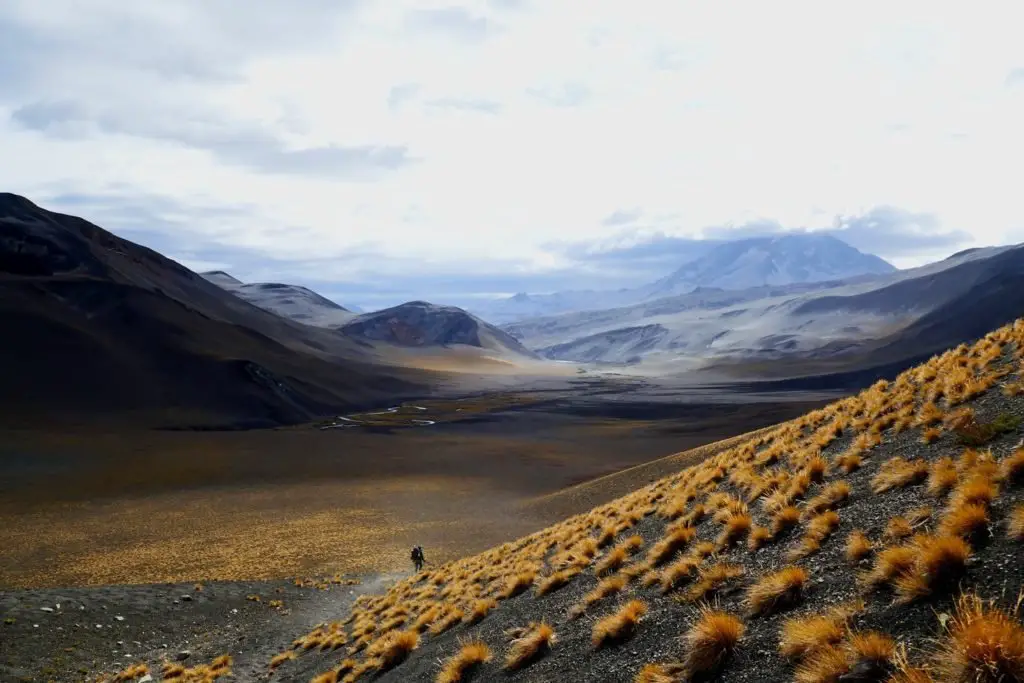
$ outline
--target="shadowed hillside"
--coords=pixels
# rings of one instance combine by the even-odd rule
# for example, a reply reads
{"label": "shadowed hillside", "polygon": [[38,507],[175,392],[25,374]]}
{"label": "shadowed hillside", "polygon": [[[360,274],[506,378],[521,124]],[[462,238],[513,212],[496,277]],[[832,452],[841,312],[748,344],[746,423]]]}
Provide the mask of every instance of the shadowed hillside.
{"label": "shadowed hillside", "polygon": [[103,420],[145,425],[267,425],[294,422],[424,391],[429,374],[384,367],[371,351],[333,332],[300,325],[258,309],[158,253],[119,238],[83,219],[47,211],[16,195],[0,194],[0,312],[6,329],[0,340],[0,392],[4,422],[22,427],[30,424]]}

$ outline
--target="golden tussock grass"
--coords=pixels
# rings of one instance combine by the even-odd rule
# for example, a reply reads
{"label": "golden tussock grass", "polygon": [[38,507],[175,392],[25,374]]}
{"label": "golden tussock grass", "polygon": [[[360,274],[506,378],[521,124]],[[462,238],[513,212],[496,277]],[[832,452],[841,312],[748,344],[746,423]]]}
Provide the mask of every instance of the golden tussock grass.
{"label": "golden tussock grass", "polygon": [[999,491],[998,484],[986,474],[978,474],[971,476],[955,487],[948,502],[947,509],[951,510],[963,505],[972,504],[989,505],[997,498]]}
{"label": "golden tussock grass", "polygon": [[688,543],[695,537],[696,531],[693,527],[683,526],[670,531],[652,547],[647,556],[648,563],[653,567],[663,564],[679,551],[685,548]]}
{"label": "golden tussock grass", "polygon": [[414,630],[394,631],[373,642],[367,649],[367,657],[379,661],[378,668],[383,671],[393,668],[403,661],[420,645],[420,634]]}
{"label": "golden tussock grass", "polygon": [[837,529],[840,522],[839,515],[835,511],[829,510],[814,517],[808,522],[805,534],[798,545],[790,550],[786,556],[789,561],[793,562],[806,557],[818,551],[825,540]]}
{"label": "golden tussock grass", "polygon": [[1013,453],[1002,460],[1000,464],[1000,477],[1007,483],[1014,486],[1024,484],[1024,448],[1017,448]]}
{"label": "golden tussock grass", "polygon": [[807,571],[801,567],[789,566],[763,577],[747,589],[744,599],[744,604],[748,612],[752,615],[766,615],[796,604],[802,597],[804,587],[808,579]]}
{"label": "golden tussock grass", "polygon": [[465,616],[463,610],[457,607],[453,607],[446,611],[443,616],[433,623],[430,627],[429,632],[434,635],[438,635],[448,630],[463,621]]}
{"label": "golden tussock grass", "polygon": [[929,473],[929,466],[927,462],[921,459],[909,461],[901,457],[897,456],[882,464],[878,472],[871,480],[872,489],[876,494],[888,491],[895,488],[900,488],[920,483],[926,479]]}
{"label": "golden tussock grass", "polygon": [[1018,504],[1010,513],[1007,520],[1007,535],[1012,539],[1016,541],[1024,541],[1024,504]]}
{"label": "golden tussock grass", "polygon": [[790,618],[783,622],[780,632],[778,649],[780,654],[790,659],[802,659],[821,649],[839,644],[846,635],[848,615],[840,611],[835,610],[820,614],[814,614]]}
{"label": "golden tussock grass", "polygon": [[597,586],[584,596],[580,603],[575,606],[571,609],[569,614],[570,618],[576,618],[580,616],[592,605],[599,601],[624,589],[627,584],[626,578],[620,575],[616,575],[602,580]]}
{"label": "golden tussock grass", "polygon": [[623,547],[615,547],[603,556],[596,564],[594,568],[595,575],[601,577],[615,572],[625,565],[629,558],[629,554],[627,549]]}
{"label": "golden tussock grass", "polygon": [[510,577],[504,589],[500,592],[498,597],[502,599],[509,599],[518,595],[526,591],[533,583],[537,575],[534,570],[526,570],[517,573]]}
{"label": "golden tussock grass", "polygon": [[988,509],[984,504],[968,503],[951,508],[943,516],[939,524],[938,530],[941,534],[961,537],[968,540],[981,538],[988,534],[989,514]]}
{"label": "golden tussock grass", "polygon": [[478,639],[464,644],[457,653],[444,662],[440,671],[435,679],[435,683],[461,683],[465,681],[484,665],[492,660],[492,655],[490,649],[486,643]]}
{"label": "golden tussock grass", "polygon": [[848,499],[851,489],[848,483],[841,481],[836,481],[827,486],[816,496],[809,501],[806,506],[804,512],[804,517],[812,517],[828,510],[832,510]]}
{"label": "golden tussock grass", "polygon": [[632,600],[624,605],[617,611],[597,621],[592,629],[592,644],[598,648],[613,644],[620,643],[632,637],[635,633],[641,620],[646,614],[648,610],[647,604],[640,600]]}
{"label": "golden tussock grass", "polygon": [[582,571],[579,567],[572,567],[567,569],[555,572],[539,580],[535,592],[538,597],[546,595],[565,586],[577,575]]}
{"label": "golden tussock grass", "polygon": [[[290,660],[294,660],[296,658],[296,654],[294,650],[291,650],[277,654],[270,660],[269,668],[272,670],[276,669],[282,664]],[[164,675],[165,679],[167,677],[165,673]]]}
{"label": "golden tussock grass", "polygon": [[942,434],[942,430],[937,427],[930,427],[923,430],[921,434],[921,442],[928,445],[938,441]]}
{"label": "golden tussock grass", "polygon": [[338,683],[339,674],[337,670],[331,670],[318,675],[311,679],[310,683]]}
{"label": "golden tussock grass", "polygon": [[879,554],[874,572],[878,583],[888,583],[894,586],[899,602],[910,602],[940,592],[951,590],[966,571],[967,562],[971,555],[971,547],[959,537],[919,534],[903,546],[898,546],[905,554],[892,554],[899,562],[887,561],[886,551]]}
{"label": "golden tussock grass", "polygon": [[914,532],[913,526],[907,519],[901,516],[897,516],[890,519],[887,523],[883,533],[884,540],[900,540],[911,536]]}
{"label": "golden tussock grass", "polygon": [[1007,683],[1024,680],[1024,629],[1021,625],[1018,612],[1019,604],[1011,611],[1001,609],[970,592],[961,596],[940,645],[930,658],[930,666],[938,681],[981,683]]}
{"label": "golden tussock grass", "polygon": [[695,584],[682,596],[681,600],[692,602],[709,599],[715,593],[719,591],[728,583],[745,575],[745,569],[742,565],[720,562],[700,570]]}
{"label": "golden tussock grass", "polygon": [[873,544],[862,530],[857,529],[850,532],[847,537],[844,549],[844,555],[848,562],[852,564],[856,564],[868,557],[873,551]]}
{"label": "golden tussock grass", "polygon": [[716,610],[706,605],[701,607],[698,617],[683,636],[683,643],[687,653],[684,664],[685,671],[690,678],[711,675],[720,668],[736,648],[745,631],[745,626],[739,618],[726,612]]}
{"label": "golden tussock grass", "polygon": [[143,662],[140,662],[125,669],[114,675],[112,680],[116,682],[123,682],[132,681],[138,678],[141,678],[149,674],[149,666]]}
{"label": "golden tussock grass", "polygon": [[670,564],[659,574],[655,574],[661,585],[661,590],[663,594],[679,588],[683,585],[691,580],[697,575],[701,560],[687,556],[679,559]]}
{"label": "golden tussock grass", "polygon": [[679,663],[666,664],[650,663],[645,665],[633,680],[633,683],[679,683],[684,675],[686,670],[684,665]]}
{"label": "golden tussock grass", "polygon": [[837,468],[848,474],[860,468],[863,462],[863,459],[861,455],[854,453],[846,453],[837,457],[834,463]]}
{"label": "golden tussock grass", "polygon": [[739,542],[742,538],[750,529],[753,523],[750,515],[745,513],[732,513],[723,521],[723,528],[716,540],[716,545],[720,548],[727,548],[732,546]]}
{"label": "golden tussock grass", "polygon": [[755,551],[762,547],[773,539],[773,535],[770,529],[766,527],[756,525],[752,527],[748,536],[747,546],[750,551]]}
{"label": "golden tussock grass", "polygon": [[776,536],[794,527],[799,523],[801,516],[799,509],[793,506],[786,506],[777,511],[772,518],[772,533]]}
{"label": "golden tussock grass", "polygon": [[505,660],[505,668],[509,670],[518,670],[535,661],[546,654],[557,641],[557,636],[553,628],[544,622],[535,625],[524,634],[514,639],[511,644]]}
{"label": "golden tussock grass", "polygon": [[497,601],[492,598],[482,598],[475,600],[472,604],[471,609],[467,612],[464,618],[465,623],[472,625],[480,622],[487,616],[489,612],[498,606]]}

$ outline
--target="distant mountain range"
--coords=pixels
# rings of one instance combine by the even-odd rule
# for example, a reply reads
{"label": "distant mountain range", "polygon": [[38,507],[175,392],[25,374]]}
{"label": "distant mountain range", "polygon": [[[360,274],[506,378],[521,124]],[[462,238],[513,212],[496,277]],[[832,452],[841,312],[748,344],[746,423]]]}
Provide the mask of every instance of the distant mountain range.
{"label": "distant mountain range", "polygon": [[472,311],[497,325],[542,316],[623,306],[689,293],[700,288],[719,288],[729,290],[742,290],[757,287],[836,281],[858,276],[885,274],[897,269],[877,256],[861,252],[832,235],[802,233],[770,237],[758,237],[719,243],[692,260],[685,262],[673,273],[639,287],[604,291],[570,291],[539,295],[520,293],[510,298],[478,304]]}
{"label": "distant mountain range", "polygon": [[745,366],[753,372],[764,374],[794,371],[778,361],[799,362],[817,372],[875,364],[898,363],[940,351],[1024,315],[1024,246],[973,249],[920,268],[825,282],[811,282],[730,290],[702,287],[692,292],[632,305],[525,320],[503,326],[505,330],[544,357],[561,360],[637,364],[667,372],[725,363]]}
{"label": "distant mountain range", "polygon": [[357,314],[305,287],[279,283],[244,283],[224,271],[209,271],[200,275],[225,290],[266,311],[306,325],[335,330],[353,339],[380,342],[407,348],[422,348],[468,346],[505,358],[539,358],[507,333],[458,307],[437,305],[422,301],[414,301],[374,312]]}
{"label": "distant mountain range", "polygon": [[[313,311],[345,310],[303,288],[248,287],[225,276],[216,284],[152,250],[120,238],[81,218],[49,211],[18,195],[0,193],[0,315],[5,327],[0,339],[0,425],[19,426],[77,423],[167,427],[251,427],[294,423],[430,392],[445,376],[437,371],[437,355],[458,349],[434,348],[431,371],[417,369],[417,350],[401,346],[402,340],[299,323],[311,310],[298,302],[314,301]],[[495,342],[504,359],[522,349],[522,360],[532,355],[504,333],[484,327],[463,311],[463,319],[446,311],[438,316],[465,335],[448,336],[427,318],[415,319],[431,333],[420,337],[425,343]],[[249,303],[251,297],[275,313]],[[486,357],[487,349],[466,346]],[[284,301],[297,294],[294,305]]]}

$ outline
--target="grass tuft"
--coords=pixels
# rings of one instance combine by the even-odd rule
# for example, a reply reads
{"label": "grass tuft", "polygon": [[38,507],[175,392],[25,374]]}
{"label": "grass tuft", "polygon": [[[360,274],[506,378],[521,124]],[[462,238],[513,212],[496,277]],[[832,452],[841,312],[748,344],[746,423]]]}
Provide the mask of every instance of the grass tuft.
{"label": "grass tuft", "polygon": [[544,621],[529,629],[523,634],[513,640],[505,661],[505,668],[514,671],[529,665],[546,654],[557,641],[557,637],[553,628]]}
{"label": "grass tuft", "polygon": [[491,598],[482,598],[474,601],[470,610],[464,617],[465,623],[472,625],[478,623],[484,619],[491,610],[497,607],[497,601]]}
{"label": "grass tuft", "polygon": [[648,610],[646,603],[640,600],[632,600],[624,605],[617,611],[597,621],[593,627],[592,638],[593,645],[598,648],[613,644],[621,643],[634,635],[641,619],[645,616]]}
{"label": "grass tuft", "polygon": [[486,643],[478,639],[464,644],[458,653],[446,660],[436,678],[434,683],[464,683],[471,675],[485,664],[491,661],[492,657],[490,649]]}
{"label": "grass tuft", "polygon": [[766,615],[796,604],[802,597],[804,587],[808,579],[808,574],[803,568],[796,566],[790,566],[765,576],[747,589],[744,602],[748,612],[752,615]]}
{"label": "grass tuft", "polygon": [[849,563],[856,564],[868,557],[873,551],[873,544],[862,530],[857,529],[850,532],[847,537],[844,549],[844,555]]}
{"label": "grass tuft", "polygon": [[372,643],[367,649],[367,656],[378,662],[378,667],[382,672],[393,668],[405,660],[411,652],[419,646],[420,636],[418,632],[413,630],[393,631]]}
{"label": "grass tuft", "polygon": [[745,631],[742,621],[732,614],[716,610],[706,605],[701,607],[698,618],[682,638],[687,651],[685,663],[685,671],[691,679],[714,674],[731,655]]}
{"label": "grass tuft", "polygon": [[959,598],[945,638],[933,657],[932,666],[938,681],[981,683],[1007,683],[1024,680],[1024,630],[1015,609],[1012,614],[984,601],[975,594],[965,594]]}

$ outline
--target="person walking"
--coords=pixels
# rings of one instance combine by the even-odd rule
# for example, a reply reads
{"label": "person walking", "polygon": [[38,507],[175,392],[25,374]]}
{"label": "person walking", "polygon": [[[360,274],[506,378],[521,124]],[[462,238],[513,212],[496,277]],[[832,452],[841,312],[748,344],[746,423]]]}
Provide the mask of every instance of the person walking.
{"label": "person walking", "polygon": [[411,558],[416,572],[421,571],[425,561],[424,555],[422,547],[417,545],[412,549]]}

